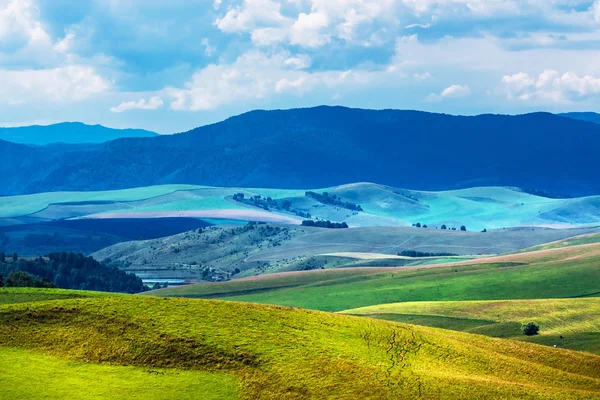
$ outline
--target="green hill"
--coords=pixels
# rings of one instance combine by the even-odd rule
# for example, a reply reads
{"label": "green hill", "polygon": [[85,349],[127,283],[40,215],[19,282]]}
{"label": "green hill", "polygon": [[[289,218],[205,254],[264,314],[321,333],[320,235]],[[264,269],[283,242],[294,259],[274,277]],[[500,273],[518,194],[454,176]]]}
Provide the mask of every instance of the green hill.
{"label": "green hill", "polygon": [[[271,277],[227,282],[218,285],[202,284],[166,289],[149,293],[164,296],[207,297],[225,297],[229,300],[244,301],[292,306],[329,311],[338,311],[379,304],[401,302],[524,299],[600,296],[600,270],[598,266],[600,259],[600,244],[592,244],[532,252],[443,265],[365,270],[333,270],[326,274],[318,271],[312,272],[281,274]],[[361,271],[356,276],[351,271]],[[298,282],[299,276],[306,281]]]}
{"label": "green hill", "polygon": [[[497,337],[501,337],[534,342],[572,349],[589,351],[600,355],[600,298],[583,298],[579,299],[552,299],[496,301],[419,302],[384,304],[344,311],[344,313],[409,323],[463,331]],[[540,335],[528,337],[522,334],[521,325],[532,321],[540,326]]]}
{"label": "green hill", "polygon": [[590,399],[600,397],[600,356],[468,334],[355,317],[288,308],[192,299],[170,299],[122,295],[0,305],[0,376],[3,394],[12,399],[38,397],[82,399],[95,398],[159,399],[223,398],[260,399],[353,398],[376,399],[454,398],[494,399],[501,398],[560,399]]}

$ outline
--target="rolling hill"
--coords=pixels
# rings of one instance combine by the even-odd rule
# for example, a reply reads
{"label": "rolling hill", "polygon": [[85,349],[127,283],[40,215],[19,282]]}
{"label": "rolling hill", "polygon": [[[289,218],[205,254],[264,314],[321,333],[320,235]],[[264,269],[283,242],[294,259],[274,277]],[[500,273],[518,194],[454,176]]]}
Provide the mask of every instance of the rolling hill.
{"label": "rolling hill", "polygon": [[41,392],[50,397],[88,398],[167,399],[215,398],[224,399],[282,399],[337,398],[393,399],[436,398],[492,399],[501,398],[563,399],[591,399],[600,396],[599,356],[469,334],[341,315],[287,308],[203,300],[147,298],[136,296],[109,296],[59,300],[50,300],[0,306],[0,357],[9,363],[0,363],[3,394],[12,399],[27,399]]}
{"label": "rolling hill", "polygon": [[157,136],[157,133],[139,129],[117,129],[109,128],[99,125],[88,125],[77,122],[67,122],[57,124],[42,126],[40,125],[4,128],[0,127],[0,140],[23,144],[36,145],[45,145],[53,143],[67,143],[71,144],[90,143],[100,143],[126,137],[148,137]]}
{"label": "rolling hill", "polygon": [[[385,304],[343,311],[344,313],[401,322],[455,330],[544,344],[570,349],[587,351],[600,354],[600,297],[593,298],[561,299],[510,300],[495,301],[413,302]],[[534,322],[540,326],[540,334],[530,337],[522,335],[521,326],[529,322]]]}
{"label": "rolling hill", "polygon": [[102,190],[173,183],[252,187],[291,188],[327,187],[350,182],[378,182],[386,185],[424,190],[441,190],[480,186],[512,186],[545,191],[554,196],[565,194],[575,196],[600,194],[600,180],[595,162],[600,146],[600,125],[544,113],[513,116],[489,115],[466,117],[412,111],[351,109],[340,107],[317,107],[308,109],[254,111],[180,134],[145,138],[125,138],[97,145],[81,147],[50,146],[30,148],[0,140],[0,153],[7,161],[0,162],[0,174],[11,177],[0,188],[1,195],[67,190]]}
{"label": "rolling hill", "polygon": [[391,268],[371,268],[309,271],[286,273],[247,278],[214,284],[198,284],[164,289],[146,293],[150,295],[181,297],[218,298],[329,311],[339,311],[389,303],[427,301],[506,300],[585,297],[596,297],[600,295],[600,271],[597,267],[600,257],[600,242],[584,245],[542,250],[438,265]]}
{"label": "rolling hill", "polygon": [[[365,252],[391,254],[404,250],[443,252],[462,255],[491,254],[514,251],[530,246],[595,231],[600,223],[600,197],[554,199],[526,193],[520,189],[507,187],[483,187],[437,192],[402,189],[373,183],[356,183],[308,191],[299,190],[212,187],[189,185],[165,185],[99,192],[54,192],[0,197],[0,248],[26,255],[38,255],[53,251],[68,250],[94,252],[112,244],[129,240],[155,239],[178,234],[209,225],[238,225],[252,221],[297,226],[310,215],[313,219],[347,223],[352,228],[366,228],[350,232],[313,230],[322,234],[284,244],[269,256],[255,261],[299,256],[312,256],[326,253]],[[445,224],[449,230],[465,226],[469,232],[454,235],[440,230]],[[55,235],[65,240],[48,240],[39,247],[41,235]],[[418,222],[427,225],[428,229],[407,228]],[[194,249],[181,248],[180,261]],[[152,246],[162,248],[158,240]],[[299,252],[294,249],[299,247],[308,250]],[[488,236],[478,234],[485,229]],[[329,197],[318,198],[327,192]],[[235,199],[244,194],[244,200]]]}
{"label": "rolling hill", "polygon": [[598,124],[600,124],[600,114],[593,112],[569,112],[571,113],[567,113],[557,114],[559,115],[568,118],[579,120],[586,121]]}

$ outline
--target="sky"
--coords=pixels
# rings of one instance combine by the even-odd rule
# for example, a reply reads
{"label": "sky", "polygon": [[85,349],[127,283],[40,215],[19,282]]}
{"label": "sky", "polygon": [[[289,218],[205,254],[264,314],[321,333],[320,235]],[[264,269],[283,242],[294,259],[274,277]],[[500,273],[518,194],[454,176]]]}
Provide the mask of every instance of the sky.
{"label": "sky", "polygon": [[561,0],[125,0],[0,0],[0,127],[75,121],[121,128],[143,128],[162,133],[181,132],[254,109],[281,109],[326,104],[365,108],[413,109],[458,114],[584,111],[600,111],[600,1]]}

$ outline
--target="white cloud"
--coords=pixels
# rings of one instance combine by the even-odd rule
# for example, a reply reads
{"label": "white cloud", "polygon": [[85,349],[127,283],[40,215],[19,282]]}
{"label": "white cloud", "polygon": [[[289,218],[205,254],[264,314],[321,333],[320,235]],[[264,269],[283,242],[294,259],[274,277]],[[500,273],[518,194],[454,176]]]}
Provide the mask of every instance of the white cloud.
{"label": "white cloud", "polygon": [[244,0],[242,5],[229,9],[225,15],[221,18],[216,19],[215,24],[221,31],[230,33],[235,32],[248,32],[260,26],[266,26],[279,25],[284,23],[288,20],[280,13],[281,5],[279,2],[272,0]]}
{"label": "white cloud", "polygon": [[0,70],[0,81],[4,83],[0,87],[0,99],[6,99],[6,103],[14,100],[25,103],[31,100],[40,101],[77,101],[87,99],[89,96],[107,91],[110,87],[110,83],[100,75],[94,68],[87,66],[75,65],[51,69],[39,70]]}
{"label": "white cloud", "polygon": [[147,100],[145,99],[141,99],[137,101],[133,101],[123,102],[117,106],[110,109],[111,112],[116,113],[121,113],[125,111],[134,110],[155,110],[163,106],[163,101],[159,96],[154,96]]}
{"label": "white cloud", "polygon": [[502,80],[508,99],[551,101],[552,102],[569,102],[585,98],[591,96],[600,95],[600,77],[592,76],[588,75],[580,76],[572,72],[566,72],[562,74],[554,70],[545,70],[536,77],[522,72],[512,75],[503,76]]}
{"label": "white cloud", "polygon": [[29,0],[5,0],[0,2],[0,43],[5,45],[19,41],[24,41],[24,45],[28,44],[43,43],[50,43],[50,36],[46,33],[38,19],[37,10],[33,1]]}
{"label": "white cloud", "polygon": [[201,42],[205,49],[205,54],[210,57],[211,56],[213,55],[216,50],[213,46],[210,45],[210,42],[208,38],[203,38]]}
{"label": "white cloud", "polygon": [[284,65],[295,69],[305,69],[311,66],[311,61],[312,63],[310,56],[304,54],[296,56],[287,58],[284,62]]}
{"label": "white cloud", "polygon": [[351,71],[323,71],[309,72],[302,69],[310,62],[309,57],[303,55],[291,57],[286,51],[272,54],[256,51],[251,51],[241,56],[230,64],[210,65],[196,72],[184,88],[165,88],[163,92],[174,100],[169,104],[173,110],[212,110],[224,105],[240,102],[250,102],[267,98],[274,95],[281,94],[301,95],[309,91],[318,90],[342,86],[363,86],[382,76],[377,72],[371,72],[363,70]]}
{"label": "white cloud", "polygon": [[455,84],[448,87],[444,89],[441,93],[437,94],[433,93],[426,97],[426,101],[432,102],[435,101],[440,101],[444,99],[451,99],[462,98],[470,96],[472,92],[469,86],[463,85],[459,85]]}
{"label": "white cloud", "polygon": [[417,73],[413,73],[413,77],[418,81],[424,81],[429,79],[433,77],[432,76],[429,72],[420,73],[416,72]]}

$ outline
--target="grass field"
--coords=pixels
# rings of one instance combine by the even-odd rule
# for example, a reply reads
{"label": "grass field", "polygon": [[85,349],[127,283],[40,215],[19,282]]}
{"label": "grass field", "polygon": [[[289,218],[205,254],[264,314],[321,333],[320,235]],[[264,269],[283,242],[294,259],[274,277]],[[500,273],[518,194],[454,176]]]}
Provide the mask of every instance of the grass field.
{"label": "grass field", "polygon": [[560,248],[580,245],[587,244],[600,243],[600,234],[588,234],[565,239],[533,247],[526,251],[535,251],[549,249]]}
{"label": "grass field", "polygon": [[200,398],[208,400],[233,399],[237,398],[237,379],[230,374],[216,372],[183,370],[113,365],[105,364],[101,365],[79,361],[74,361],[34,351],[0,347],[0,377],[3,398],[14,400],[43,399],[139,399],[172,400],[181,399]]}
{"label": "grass field", "polygon": [[[386,304],[343,311],[349,314],[450,329],[552,345],[600,354],[600,298],[581,298],[579,299],[552,299],[496,301],[417,302]],[[526,337],[522,334],[520,326],[528,322],[534,322],[541,327],[539,336]]]}
{"label": "grass field", "polygon": [[[260,281],[260,291],[255,291],[257,283],[251,280],[227,282],[219,285],[201,284],[177,288],[172,288],[150,293],[163,296],[212,297],[225,297],[230,300],[282,305],[329,311],[339,311],[361,307],[389,303],[423,301],[443,301],[533,299],[600,296],[600,268],[600,243],[493,258],[486,260],[475,260],[447,265],[365,270],[353,277],[352,270],[332,270],[327,274],[314,272],[280,275],[274,281],[269,276]],[[286,284],[285,281],[297,282],[299,274],[307,282],[302,284]]]}
{"label": "grass field", "polygon": [[481,336],[356,317],[296,309],[209,300],[160,298],[133,296],[107,296],[1,305],[0,310],[0,375],[3,393],[16,400],[34,397],[81,399],[86,398],[225,398],[258,399],[353,398],[376,399],[453,398],[476,399],[519,398],[542,399],[591,399],[600,397],[600,356]]}
{"label": "grass field", "polygon": [[0,288],[0,305],[9,304],[54,300],[74,299],[78,298],[95,297],[114,296],[114,294],[110,294],[103,292],[97,292],[73,290],[53,289],[48,289],[42,288],[34,290],[27,288]]}

